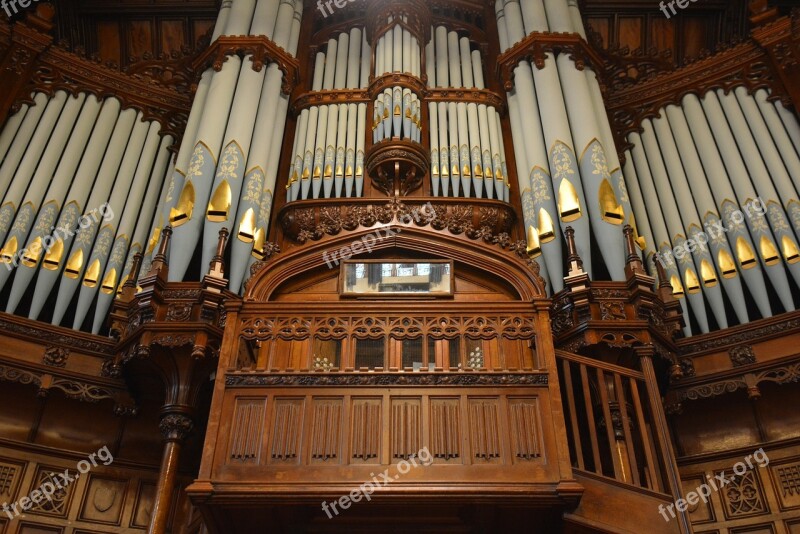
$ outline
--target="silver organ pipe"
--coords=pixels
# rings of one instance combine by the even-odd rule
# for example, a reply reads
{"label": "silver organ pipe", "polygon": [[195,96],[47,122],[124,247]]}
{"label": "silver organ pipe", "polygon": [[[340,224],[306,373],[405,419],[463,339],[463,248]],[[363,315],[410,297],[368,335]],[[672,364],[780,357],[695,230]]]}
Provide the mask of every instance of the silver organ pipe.
{"label": "silver organ pipe", "polygon": [[[73,233],[79,226],[79,219],[86,206],[86,201],[93,183],[87,180],[73,179],[54,229],[54,242],[48,251],[44,253],[29,312],[29,318],[37,319],[66,262],[66,258],[74,237]],[[109,145],[113,143],[127,143],[136,113],[130,109],[123,119],[120,115],[120,102],[112,97],[104,101],[88,142],[93,149],[84,152],[74,177],[96,176],[101,166]],[[34,276],[34,269],[19,269],[15,278],[12,294],[17,293],[19,299]],[[8,305],[16,307],[16,303],[10,301]]]}
{"label": "silver organ pipe", "polygon": [[0,160],[0,195],[4,196],[15,175],[16,170],[26,153],[32,138],[46,109],[48,104],[48,97],[42,93],[37,93],[34,98],[34,105],[27,111],[6,152]]}
{"label": "silver organ pipe", "polygon": [[[119,290],[131,274],[133,256],[144,251],[153,213],[158,217],[157,203],[164,201],[171,171],[165,175],[170,161],[169,147],[173,142],[173,138],[168,135],[163,137],[157,151],[157,157],[150,173],[150,168],[146,165],[137,167],[137,175],[134,181],[134,187],[146,186],[141,204],[134,205],[132,210],[127,205],[119,225],[117,236],[111,251],[106,269],[103,275],[92,325],[92,334],[98,334],[103,325],[112,302]],[[149,135],[158,134],[158,124],[152,124]],[[158,196],[152,193],[159,190],[160,184],[162,194]]]}
{"label": "silver organ pipe", "polygon": [[[356,133],[364,130],[358,128],[359,121],[366,123],[366,103],[317,106],[301,111],[292,151],[295,163],[290,166],[288,201],[321,198],[361,196],[363,188],[364,138]],[[326,51],[317,53],[311,90],[316,91],[351,88],[366,88],[369,75],[370,51],[362,28],[352,28],[349,33],[343,32],[328,42]],[[378,141],[378,135],[383,133],[383,97],[376,101],[376,112],[373,118],[373,141]],[[385,57],[376,57],[376,69],[383,64]],[[306,166],[313,151],[313,166]],[[307,188],[309,177],[314,184],[312,188]],[[296,187],[299,180],[304,187]],[[385,47],[382,39],[378,46]]]}
{"label": "silver organ pipe", "polygon": [[65,149],[63,155],[53,176],[35,222],[29,230],[25,256],[18,259],[17,271],[6,308],[9,313],[13,312],[16,308],[48,249],[56,245],[58,240],[51,235],[51,228],[55,227],[57,218],[64,203],[66,194],[72,182],[91,133],[100,112],[101,104],[94,95],[88,95]]}
{"label": "silver organ pipe", "polygon": [[[730,127],[715,92],[708,92],[702,100],[702,106],[727,171],[728,181],[724,184],[733,194],[721,199],[719,205],[725,220],[732,226],[738,226],[732,214],[746,207],[756,195]],[[761,265],[775,288],[786,311],[794,310],[794,306],[786,273],[779,259],[772,255],[776,250],[774,239],[768,225],[763,217],[745,217],[742,233],[746,235],[749,228],[750,241],[756,261],[760,260]],[[711,182],[722,182],[724,175],[709,175]],[[715,184],[714,191],[723,191]],[[745,251],[741,251],[740,257],[744,257]],[[696,120],[700,124],[699,116]]]}
{"label": "silver organ pipe", "polygon": [[[135,141],[132,135],[125,158],[121,165],[109,203],[114,216],[101,223],[97,238],[91,252],[81,283],[72,329],[80,329],[95,297],[100,294],[111,295],[115,294],[117,281],[117,269],[121,267],[129,244],[129,237],[134,228],[135,219],[143,204],[148,182],[151,175],[161,141],[159,135],[160,125],[155,122],[138,124],[135,135],[144,133],[142,142]],[[109,263],[118,266],[106,272]],[[159,191],[161,183],[154,188]],[[163,170],[159,179],[163,176]]]}
{"label": "silver organ pipe", "polygon": [[150,124],[141,120],[141,111],[138,115],[131,109],[122,113],[134,112],[133,123],[129,137],[118,147],[110,147],[110,157],[105,160],[91,192],[87,206],[84,211],[83,222],[89,224],[81,224],[72,245],[64,271],[59,284],[52,322],[55,326],[60,324],[75,293],[82,282],[91,287],[96,287],[99,283],[101,259],[92,256],[93,247],[100,256],[106,257],[115,236],[112,225],[102,225],[107,222],[106,216],[92,216],[95,209],[105,205],[111,208],[110,214],[122,214],[136,167],[136,163],[141,156]]}

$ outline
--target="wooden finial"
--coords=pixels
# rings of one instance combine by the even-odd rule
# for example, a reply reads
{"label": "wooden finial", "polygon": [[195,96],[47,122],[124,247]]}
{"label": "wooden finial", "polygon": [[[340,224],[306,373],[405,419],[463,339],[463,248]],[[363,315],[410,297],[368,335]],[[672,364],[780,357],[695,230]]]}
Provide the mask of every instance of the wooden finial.
{"label": "wooden finial", "polygon": [[161,241],[158,249],[153,259],[148,276],[153,275],[157,275],[164,279],[166,279],[168,268],[167,253],[171,236],[173,231],[171,225],[166,225],[161,234]]}
{"label": "wooden finial", "polygon": [[634,238],[634,231],[631,225],[624,225],[623,232],[625,239],[625,250],[626,258],[625,273],[627,278],[630,278],[637,273],[641,274],[645,274],[645,270],[640,256],[636,248],[636,244]]}
{"label": "wooden finial", "polygon": [[220,231],[216,253],[211,262],[208,275],[217,278],[224,278],[224,263],[223,258],[225,249],[229,235],[229,230],[223,227]]}
{"label": "wooden finial", "polygon": [[584,273],[582,261],[578,253],[574,237],[575,233],[574,229],[570,226],[565,229],[565,233],[568,249],[568,255],[567,259],[569,267],[568,270],[568,276],[572,276]]}

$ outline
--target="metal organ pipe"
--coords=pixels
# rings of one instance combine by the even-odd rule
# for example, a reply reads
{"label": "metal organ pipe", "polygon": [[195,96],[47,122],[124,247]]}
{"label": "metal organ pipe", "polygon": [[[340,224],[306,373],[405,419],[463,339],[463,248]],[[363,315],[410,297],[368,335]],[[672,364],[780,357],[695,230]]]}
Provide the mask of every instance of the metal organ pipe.
{"label": "metal organ pipe", "polygon": [[[721,201],[720,208],[729,224],[736,224],[731,215],[746,206],[756,195],[730,127],[715,92],[708,92],[702,100],[702,105],[725,165],[730,183],[736,196],[729,196]],[[763,218],[755,217],[744,217],[747,229],[749,228],[752,239],[754,255],[760,258],[762,265],[770,278],[786,311],[795,309],[785,271],[780,262],[780,257],[774,254],[777,250],[772,234]],[[709,176],[712,181],[722,181],[721,176]],[[748,251],[737,250],[737,255],[743,257]],[[734,199],[738,199],[738,206]]]}
{"label": "metal organ pipe", "polygon": [[[641,135],[642,147],[645,153],[650,172],[639,174],[641,186],[649,195],[648,203],[654,199],[660,202],[660,209],[668,234],[670,248],[684,246],[686,241],[680,216],[674,197],[670,194],[669,185],[670,177],[651,123],[648,119],[642,122],[643,131]],[[710,332],[699,276],[701,259],[695,254],[688,253],[676,261],[686,295],[702,333]],[[724,314],[724,305],[718,286],[707,288],[706,292],[716,313],[721,311],[720,321],[727,326]]]}
{"label": "metal organ pipe", "polygon": [[[3,201],[2,213],[6,222],[0,229],[0,242],[4,243],[0,253],[0,261],[7,263],[13,262],[21,244],[26,238],[54,172],[87,94],[82,93],[75,97],[67,98],[66,93],[60,91],[56,98],[60,112],[56,123],[48,137],[42,138],[38,130],[33,141],[39,143],[41,149],[33,153],[41,153],[40,157],[25,158]],[[13,216],[13,225],[10,224]],[[8,274],[7,269],[4,276]]]}
{"label": "metal organ pipe", "polygon": [[[632,133],[629,138],[634,144],[631,153],[638,182],[646,186],[640,189],[648,211],[654,241],[659,252],[663,255],[671,252],[671,242],[661,209],[657,193],[652,185],[653,180],[647,156],[643,147],[644,145],[638,133]],[[688,310],[681,275],[677,268],[675,263],[667,263],[664,267],[673,289],[673,293],[679,300],[684,314],[688,318]],[[692,335],[691,323],[687,321],[683,331],[687,337]],[[647,187],[648,183],[652,187]]]}
{"label": "metal organ pipe", "polygon": [[[134,179],[133,188],[145,188],[140,197],[142,203],[131,206],[127,204],[118,228],[117,235],[103,275],[92,325],[92,334],[98,334],[107,317],[107,313],[117,293],[129,276],[134,254],[142,252],[151,222],[151,214],[156,213],[155,217],[159,216],[156,210],[159,199],[164,200],[170,172],[165,175],[168,168],[170,157],[169,147],[174,141],[172,136],[166,135],[161,140],[156,153],[157,157],[153,165],[140,164]],[[157,142],[160,126],[156,123],[151,124],[147,146],[152,146],[152,136],[155,135]],[[163,193],[159,196],[151,193],[157,190],[160,185]]]}
{"label": "metal organ pipe", "polygon": [[[709,233],[708,240],[718,271],[722,276],[723,284],[739,320],[743,323],[748,321],[748,312],[741,285],[741,279],[752,289],[760,291],[762,295],[767,292],[762,273],[757,269],[741,270],[742,278],[737,277],[738,272],[735,260],[735,251],[724,237],[711,234],[714,227],[720,223],[719,212],[706,176],[703,161],[693,140],[690,128],[682,109],[674,105],[666,107],[666,117],[670,126],[671,134],[678,148],[691,194],[701,218],[702,227]],[[759,304],[769,311],[768,300],[761,298]],[[632,185],[633,180],[627,182]],[[666,137],[665,131],[662,137]]]}
{"label": "metal organ pipe", "polygon": [[[750,289],[763,317],[770,317],[772,313],[763,280],[759,281],[756,277],[747,278],[750,271],[762,274],[756,254],[756,249],[745,226],[741,224],[731,225],[728,220],[731,214],[739,208],[732,199],[736,198],[722,158],[716,147],[716,141],[708,123],[699,100],[695,95],[687,95],[683,100],[683,110],[700,155],[713,194],[716,200],[716,206],[724,220],[716,219],[713,223],[723,223],[730,231],[726,234]],[[789,285],[784,272],[774,274],[775,279],[783,278],[782,286]],[[711,217],[707,216],[705,224],[712,224]],[[772,282],[773,277],[766,271]]]}
{"label": "metal organ pipe", "polygon": [[[17,256],[18,263],[17,271],[6,308],[9,313],[13,313],[38,267],[47,247],[52,241],[51,233],[73,179],[83,179],[80,175],[76,176],[75,172],[80,162],[101,107],[100,103],[94,95],[88,95],[73,129],[69,132],[69,139],[57,167],[51,177],[47,177],[47,192],[38,198],[37,203],[44,198],[35,220],[31,219],[32,224],[15,225],[12,236],[21,245],[28,239],[24,249],[28,251],[24,256]],[[0,273],[0,289],[4,286],[10,271],[3,269]],[[52,139],[54,143],[64,139]]]}
{"label": "metal organ pipe", "polygon": [[48,97],[42,93],[37,93],[34,97],[34,105],[27,111],[23,120],[2,160],[2,165],[0,165],[0,195],[4,196],[15,175],[18,166],[22,160],[30,146],[30,142],[47,107],[48,101]]}
{"label": "metal organ pipe", "polygon": [[[78,221],[85,207],[93,182],[89,180],[73,179],[68,193],[55,226],[57,235],[53,246],[44,254],[29,312],[29,318],[37,319],[64,266],[68,252],[73,240],[73,232],[78,226]],[[75,177],[96,176],[111,143],[126,143],[132,128],[132,123],[136,113],[132,110],[122,118],[120,112],[120,103],[115,97],[105,99],[86,146],[91,146],[92,150],[84,151]],[[12,294],[18,293],[21,297],[34,275],[34,269],[18,269],[12,290]],[[9,306],[16,307],[16,303],[9,302]]]}
{"label": "metal organ pipe", "polygon": [[[142,114],[134,114],[134,122],[130,137],[119,148],[111,146],[110,150],[112,157],[98,175],[97,180],[93,187],[83,221],[89,225],[81,224],[72,247],[58,290],[52,321],[54,325],[60,324],[73,297],[81,282],[91,287],[98,286],[102,262],[99,257],[91,255],[94,247],[99,256],[106,258],[114,238],[114,230],[113,225],[100,226],[105,222],[104,214],[94,211],[107,202],[115,216],[123,212],[138,161],[142,156],[142,152],[150,124],[141,120]],[[84,302],[85,306],[84,316],[90,302]]]}
{"label": "metal organ pipe", "polygon": [[101,227],[87,263],[87,268],[83,277],[72,327],[79,330],[85,319],[94,298],[100,293],[114,295],[119,274],[116,269],[106,272],[109,262],[120,267],[128,247],[130,234],[133,230],[135,220],[143,204],[148,182],[156,159],[160,143],[159,132],[160,126],[157,122],[138,124],[134,136],[144,134],[144,140],[140,143],[132,137],[115,183],[109,204],[115,216],[106,221]]}
{"label": "metal organ pipe", "polygon": [[[216,212],[215,205],[224,204],[226,209],[219,209],[220,213],[229,211],[232,193],[229,189],[230,182],[212,193],[218,162],[229,167],[237,157],[235,153],[239,149],[234,145],[224,146],[228,122],[232,110],[236,112],[234,101],[241,73],[242,60],[234,54],[226,60],[220,71],[212,74],[207,100],[198,128],[198,133],[194,140],[183,139],[193,145],[193,152],[181,194],[170,214],[170,222],[174,228],[174,238],[171,244],[171,254],[169,276],[170,282],[183,280],[200,237],[204,220],[203,213]],[[255,0],[237,0],[232,4],[224,29],[223,35],[244,35],[249,33],[256,5]],[[245,85],[254,78],[246,76],[241,85]],[[245,156],[239,154],[239,162]]]}
{"label": "metal organ pipe", "polygon": [[[734,186],[740,194],[747,195],[745,202],[751,202],[757,194],[767,211],[761,215],[750,212],[750,217],[754,222],[753,226],[760,235],[757,239],[762,259],[768,264],[781,264],[781,252],[783,250],[789,272],[800,285],[800,266],[796,263],[800,259],[795,234],[787,220],[787,216],[772,180],[779,180],[781,171],[786,174],[781,163],[768,170],[761,154],[766,154],[766,150],[760,152],[751,130],[758,128],[758,121],[762,120],[755,103],[743,88],[727,95],[720,91],[717,96],[729,124],[730,132],[738,145],[746,171],[744,178],[752,178]],[[750,116],[746,119],[740,103],[752,105]],[[769,134],[762,122],[763,133]]]}
{"label": "metal organ pipe", "polygon": [[[728,323],[720,287],[724,287],[726,292],[742,294],[741,280],[734,269],[731,273],[729,266],[723,266],[719,259],[730,257],[730,252],[726,243],[715,240],[704,239],[703,225],[695,205],[696,201],[689,184],[685,169],[692,168],[695,172],[700,161],[683,162],[667,116],[667,110],[661,109],[661,117],[651,122],[670,177],[665,182],[663,173],[655,173],[660,199],[669,198],[670,205],[676,210],[680,207],[679,214],[682,224],[672,235],[680,234],[680,241],[676,238],[674,245],[683,245],[687,237],[697,243],[707,242],[705,247],[696,247],[692,253],[695,259],[695,274],[702,286],[703,292],[709,299],[712,310],[720,328],[727,328]],[[748,322],[746,307],[743,299],[731,299],[735,311],[740,322]],[[710,199],[710,192],[703,192],[703,199]],[[714,209],[713,202],[706,202],[709,208]],[[692,157],[687,153],[686,158]]]}
{"label": "metal organ pipe", "polygon": [[19,129],[22,124],[28,110],[28,104],[23,104],[18,112],[8,118],[0,133],[0,164],[3,161]]}
{"label": "metal organ pipe", "polygon": [[[736,94],[748,119],[753,121],[754,134],[757,142],[764,153],[767,162],[774,175],[780,176],[776,182],[784,202],[790,203],[793,198],[796,206],[798,188],[796,184],[800,184],[800,158],[784,125],[775,106],[769,103],[767,91],[760,89],[751,97],[743,88],[741,93],[737,87]],[[766,137],[762,139],[766,128]]]}

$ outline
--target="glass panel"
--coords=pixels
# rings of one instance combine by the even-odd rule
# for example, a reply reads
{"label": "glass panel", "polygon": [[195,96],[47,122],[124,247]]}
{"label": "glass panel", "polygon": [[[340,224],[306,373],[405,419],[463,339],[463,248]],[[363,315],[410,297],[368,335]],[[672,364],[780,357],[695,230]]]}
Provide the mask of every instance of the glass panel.
{"label": "glass panel", "polygon": [[408,340],[402,340],[402,368],[412,367],[416,370],[423,369],[425,366],[423,360],[423,338]]}
{"label": "glass panel", "polygon": [[451,368],[458,368],[461,363],[460,354],[460,338],[456,338],[448,341],[449,349],[449,364]]}
{"label": "glass panel", "polygon": [[382,338],[378,339],[356,339],[355,368],[368,367],[366,368],[384,367],[385,355],[385,340]]}
{"label": "glass panel", "polygon": [[452,270],[450,262],[439,261],[435,262],[428,261],[423,263],[411,262],[398,263],[352,262],[344,262],[342,266],[342,291],[343,295],[364,296],[378,296],[420,294],[447,296],[452,295]]}

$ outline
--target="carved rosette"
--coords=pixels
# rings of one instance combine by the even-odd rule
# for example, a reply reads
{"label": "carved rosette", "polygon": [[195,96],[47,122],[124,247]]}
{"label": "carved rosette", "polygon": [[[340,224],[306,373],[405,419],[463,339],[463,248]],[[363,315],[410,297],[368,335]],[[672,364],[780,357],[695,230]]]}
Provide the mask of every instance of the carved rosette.
{"label": "carved rosette", "polygon": [[167,414],[161,418],[159,425],[164,440],[169,441],[184,441],[192,431],[194,427],[193,421],[189,416],[182,414]]}

